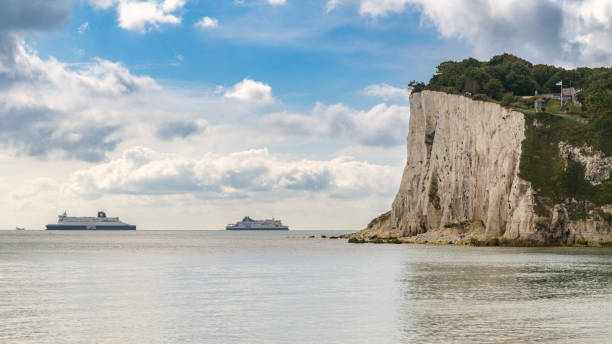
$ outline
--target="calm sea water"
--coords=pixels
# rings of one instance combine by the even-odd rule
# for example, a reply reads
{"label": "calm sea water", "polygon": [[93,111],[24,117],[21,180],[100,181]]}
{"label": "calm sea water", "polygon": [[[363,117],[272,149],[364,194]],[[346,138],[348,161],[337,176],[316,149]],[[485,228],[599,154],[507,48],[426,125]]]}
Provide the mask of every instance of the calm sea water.
{"label": "calm sea water", "polygon": [[183,231],[83,232],[0,231],[0,343],[444,343],[515,343],[530,342],[571,343],[610,343],[612,339],[612,250],[567,248],[551,249],[486,248],[448,246],[349,244],[344,241],[317,238],[322,234],[330,235],[335,232],[263,232]]}

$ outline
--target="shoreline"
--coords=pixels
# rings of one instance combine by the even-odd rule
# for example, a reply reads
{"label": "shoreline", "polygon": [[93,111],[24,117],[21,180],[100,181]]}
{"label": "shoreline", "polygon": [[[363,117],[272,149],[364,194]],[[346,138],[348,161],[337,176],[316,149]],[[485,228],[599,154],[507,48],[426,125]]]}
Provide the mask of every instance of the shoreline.
{"label": "shoreline", "polygon": [[365,236],[361,231],[341,236],[341,238],[347,238],[349,243],[400,244],[420,244],[443,245],[459,245],[483,247],[589,247],[612,248],[612,241],[594,240],[588,240],[581,238],[576,238],[571,240],[558,238],[545,241],[541,241],[525,239],[513,239],[501,237],[487,237],[484,231],[464,228],[445,228],[445,229],[422,233],[412,236],[375,235],[369,236]]}
{"label": "shoreline", "polygon": [[612,242],[604,241],[595,241],[577,240],[573,242],[563,241],[541,242],[527,240],[523,240],[500,238],[502,239],[495,238],[480,240],[476,238],[462,239],[456,241],[448,240],[429,240],[416,237],[392,237],[384,238],[374,237],[366,239],[353,236],[348,236],[348,243],[357,244],[418,244],[425,245],[448,246],[458,245],[461,246],[487,247],[578,247],[601,248],[612,248]]}

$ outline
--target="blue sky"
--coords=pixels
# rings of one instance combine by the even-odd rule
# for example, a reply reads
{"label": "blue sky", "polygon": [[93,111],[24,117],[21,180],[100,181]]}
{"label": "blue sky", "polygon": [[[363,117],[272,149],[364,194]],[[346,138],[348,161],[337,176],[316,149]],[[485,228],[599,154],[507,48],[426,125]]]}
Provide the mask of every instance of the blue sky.
{"label": "blue sky", "polygon": [[[53,56],[65,62],[87,62],[94,56],[113,61],[121,61],[132,73],[149,75],[162,83],[179,85],[183,82],[196,82],[205,85],[231,85],[245,77],[265,81],[273,87],[278,98],[288,99],[287,107],[310,108],[314,102],[349,102],[361,105],[373,104],[376,100],[365,101],[355,91],[382,81],[402,88],[411,79],[427,80],[440,58],[461,58],[469,55],[469,49],[440,38],[435,29],[420,24],[420,13],[414,8],[401,13],[388,15],[382,20],[362,17],[350,6],[327,13],[324,1],[288,3],[282,6],[271,6],[264,1],[253,1],[240,5],[230,1],[219,2],[201,1],[187,2],[180,12],[182,20],[180,24],[160,25],[145,32],[121,29],[117,24],[117,14],[115,8],[97,9],[85,1],[74,3],[71,8],[70,22],[60,30],[51,34],[46,33],[33,39],[32,43],[42,56]],[[209,29],[198,28],[194,25],[204,16],[218,19],[218,27]],[[88,28],[81,34],[77,31],[85,22]]]}
{"label": "blue sky", "polygon": [[0,228],[41,228],[63,210],[80,215],[95,214],[99,208],[146,229],[217,229],[246,215],[280,218],[294,229],[361,229],[374,216],[389,209],[400,180],[405,159],[410,110],[406,85],[412,79],[427,81],[440,62],[473,56],[482,60],[507,51],[541,64],[609,66],[612,61],[612,4],[595,0],[540,0],[527,3],[516,0],[459,0],[451,2],[428,0],[245,0],[223,1],[185,0],[0,0],[0,199],[6,206],[0,210]]}

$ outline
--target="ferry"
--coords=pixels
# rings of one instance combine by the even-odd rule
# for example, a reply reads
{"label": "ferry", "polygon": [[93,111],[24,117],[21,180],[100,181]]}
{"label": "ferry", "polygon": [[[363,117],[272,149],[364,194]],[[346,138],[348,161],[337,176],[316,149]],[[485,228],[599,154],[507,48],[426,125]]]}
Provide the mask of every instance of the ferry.
{"label": "ferry", "polygon": [[57,224],[50,224],[46,225],[46,230],[136,230],[136,226],[127,224],[119,220],[119,217],[107,217],[105,212],[99,211],[96,217],[74,217],[68,216],[66,212],[58,216],[58,220]]}
{"label": "ferry", "polygon": [[230,224],[226,226],[226,230],[289,230],[288,226],[282,224],[280,220],[271,219],[259,220],[254,220],[248,216],[247,216],[243,218],[243,220],[238,222],[234,224]]}

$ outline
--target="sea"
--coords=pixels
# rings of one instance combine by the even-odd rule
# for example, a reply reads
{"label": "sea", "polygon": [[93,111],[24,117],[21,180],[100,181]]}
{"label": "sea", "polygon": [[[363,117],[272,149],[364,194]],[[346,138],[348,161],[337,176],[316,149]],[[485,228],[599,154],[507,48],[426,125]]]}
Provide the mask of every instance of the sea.
{"label": "sea", "polygon": [[612,343],[612,249],[584,248],[507,248],[394,244],[350,244],[344,239],[329,239],[345,231],[244,232],[216,231],[128,231],[124,232],[68,231],[27,231],[0,231],[0,343],[517,343]]}

